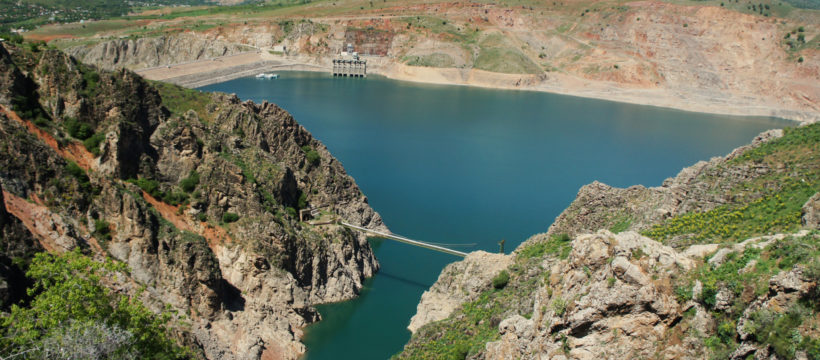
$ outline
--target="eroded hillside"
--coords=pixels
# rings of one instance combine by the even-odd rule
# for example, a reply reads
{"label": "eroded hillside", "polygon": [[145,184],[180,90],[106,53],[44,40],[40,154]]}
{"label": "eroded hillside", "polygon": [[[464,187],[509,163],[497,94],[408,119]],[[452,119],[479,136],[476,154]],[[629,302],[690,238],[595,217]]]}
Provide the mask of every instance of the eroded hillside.
{"label": "eroded hillside", "polygon": [[[369,2],[359,8],[352,2],[323,2],[257,14],[240,13],[197,17],[147,20],[143,37],[164,36],[142,43],[127,40],[103,41],[106,37],[123,36],[134,31],[126,26],[97,33],[92,43],[70,50],[88,62],[103,66],[149,64],[170,64],[186,60],[180,53],[157,62],[155,55],[169,53],[169,49],[142,51],[148,43],[152,49],[166,41],[169,45],[182,40],[167,40],[168,36],[190,42],[191,35],[201,41],[187,48],[199,49],[201,44],[213,44],[214,50],[192,52],[187,60],[199,60],[204,54],[227,53],[226,43],[251,46],[267,58],[328,66],[349,42],[367,58],[369,72],[405,80],[538,90],[711,112],[776,116],[799,120],[816,120],[820,111],[820,51],[818,47],[817,10],[795,9],[781,3],[770,2],[751,5],[728,2],[684,3],[649,1],[621,2],[599,1],[564,1],[560,2],[480,3],[458,2]],[[29,36],[47,38],[61,31],[57,28]],[[54,42],[60,46],[70,46],[75,40]],[[191,28],[195,30],[174,36],[180,28]]]}

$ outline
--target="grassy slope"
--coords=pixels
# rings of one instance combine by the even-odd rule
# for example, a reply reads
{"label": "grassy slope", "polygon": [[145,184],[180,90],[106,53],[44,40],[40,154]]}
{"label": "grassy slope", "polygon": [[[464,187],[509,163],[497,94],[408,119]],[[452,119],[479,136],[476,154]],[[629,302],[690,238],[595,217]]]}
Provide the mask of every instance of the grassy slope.
{"label": "grassy slope", "polygon": [[782,165],[783,169],[758,176],[750,181],[739,183],[728,194],[740,200],[737,205],[722,206],[707,212],[694,212],[671,218],[642,233],[656,240],[663,241],[673,237],[683,237],[687,239],[684,243],[725,242],[735,242],[754,236],[782,232],[792,232],[799,228],[802,214],[800,207],[813,195],[820,190],[820,125],[814,125],[798,128],[787,128],[783,137],[761,145],[730,161],[727,166],[739,167],[751,164],[763,164],[772,169],[776,169]]}

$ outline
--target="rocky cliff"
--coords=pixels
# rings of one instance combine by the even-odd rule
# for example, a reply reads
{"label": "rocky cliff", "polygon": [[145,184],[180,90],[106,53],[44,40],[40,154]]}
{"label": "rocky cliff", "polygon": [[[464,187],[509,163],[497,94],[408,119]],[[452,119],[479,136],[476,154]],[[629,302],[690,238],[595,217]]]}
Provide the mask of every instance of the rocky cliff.
{"label": "rocky cliff", "polygon": [[85,63],[97,66],[106,69],[115,69],[121,67],[132,69],[139,69],[213,58],[255,50],[251,47],[218,40],[211,40],[204,37],[183,33],[146,38],[109,40],[93,44],[73,47],[68,49],[68,53]]}
{"label": "rocky cliff", "polygon": [[445,268],[437,282],[424,294],[410,325],[413,336],[397,358],[544,359],[645,358],[820,359],[818,316],[820,300],[820,231],[816,217],[820,187],[820,125],[813,125],[767,132],[727,156],[696,164],[655,188],[634,187],[619,190],[597,182],[582,188],[574,202],[558,217],[547,233],[533,236],[509,255],[495,255],[495,259],[475,254]]}
{"label": "rocky cliff", "polygon": [[3,267],[7,259],[43,249],[59,253],[79,247],[99,257],[111,257],[128,265],[129,280],[118,291],[135,292],[144,287],[143,301],[156,312],[169,307],[191,320],[174,325],[184,343],[206,358],[235,359],[294,359],[304,352],[300,328],[320,318],[312,306],[319,303],[348,299],[356,295],[365,279],[379,269],[366,237],[334,224],[339,218],[369,228],[385,230],[380,218],[338,161],[284,110],[270,103],[254,104],[225,94],[207,94],[159,83],[149,83],[129,71],[100,72],[57,50],[35,51],[9,45],[0,48],[0,147],[4,155],[0,161],[0,179],[4,192],[4,210],[0,214],[4,242]]}

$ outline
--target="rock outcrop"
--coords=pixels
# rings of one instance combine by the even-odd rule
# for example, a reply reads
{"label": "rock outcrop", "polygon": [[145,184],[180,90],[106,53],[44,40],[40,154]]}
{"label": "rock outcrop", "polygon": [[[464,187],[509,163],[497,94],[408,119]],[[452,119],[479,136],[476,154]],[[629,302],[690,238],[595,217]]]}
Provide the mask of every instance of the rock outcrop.
{"label": "rock outcrop", "polygon": [[8,212],[6,208],[5,197],[2,185],[0,183],[0,246],[4,250],[0,255],[0,311],[7,311],[10,306],[24,298],[26,293],[26,288],[30,285],[25,276],[20,264],[15,263],[14,259],[23,259],[30,258],[32,254],[43,250],[39,243],[35,241],[33,237],[23,225],[21,221]]}
{"label": "rock outcrop", "polygon": [[[54,49],[35,54],[16,47],[0,48],[0,66],[4,66],[0,94],[0,147],[6,155],[0,162],[0,182],[18,207],[11,212],[46,250],[60,252],[77,247],[127,263],[131,281],[122,285],[128,293],[145,286],[144,303],[159,312],[168,306],[191,319],[190,326],[177,328],[184,341],[207,359],[296,359],[306,350],[299,341],[302,327],[320,318],[312,305],[352,298],[358,293],[365,278],[374,274],[379,267],[365,236],[334,224],[337,219],[373,229],[385,230],[380,218],[336,159],[285,111],[274,104],[242,102],[234,96],[202,93],[168,85],[151,85],[129,71],[99,72]],[[325,219],[317,225],[299,217],[312,213]]]}
{"label": "rock outcrop", "polygon": [[803,212],[803,218],[802,216],[803,225],[809,228],[820,228],[820,193],[818,193],[808,200],[802,208]]}
{"label": "rock outcrop", "polygon": [[411,320],[408,328],[412,333],[426,324],[446,318],[458,307],[463,303],[474,300],[481,292],[490,288],[490,280],[500,272],[508,267],[512,262],[512,257],[501,254],[494,254],[481,251],[477,251],[469,254],[464,260],[448,265],[442,272],[439,278],[431,288],[423,293],[415,315]]}
{"label": "rock outcrop", "polygon": [[[656,242],[632,232],[613,234],[605,230],[595,234],[583,235],[575,239],[569,260],[547,264],[554,276],[534,293],[535,303],[531,320],[515,315],[502,321],[499,327],[500,339],[487,344],[484,358],[495,359],[567,358],[571,359],[622,358],[652,357],[660,353],[667,358],[701,359],[704,355],[698,336],[686,329],[695,329],[708,334],[720,321],[698,302],[681,302],[669,285],[673,277],[690,270],[698,259],[688,257]],[[787,272],[783,272],[771,279],[768,292],[746,309],[737,327],[741,341],[751,337],[742,333],[746,321],[764,305],[787,307],[801,299],[809,299],[809,292],[815,285],[797,269]],[[733,358],[742,358],[763,349],[753,341],[741,345]],[[640,249],[645,255],[638,260],[631,254]],[[567,301],[566,308],[552,306],[558,301]]]}
{"label": "rock outcrop", "polygon": [[85,63],[111,70],[118,68],[139,69],[213,58],[223,56],[236,54],[254,50],[250,47],[217,40],[211,40],[203,37],[190,34],[175,34],[149,38],[121,39],[105,41],[90,45],[79,46],[68,49],[68,53]]}

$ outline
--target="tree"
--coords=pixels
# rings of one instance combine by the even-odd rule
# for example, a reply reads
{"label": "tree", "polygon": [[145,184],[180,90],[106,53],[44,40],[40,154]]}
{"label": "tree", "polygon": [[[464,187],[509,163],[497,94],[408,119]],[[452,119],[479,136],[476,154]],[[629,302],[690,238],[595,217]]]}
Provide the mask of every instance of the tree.
{"label": "tree", "polygon": [[78,249],[62,255],[55,255],[43,252],[35,256],[26,274],[35,282],[28,292],[33,298],[28,307],[13,305],[10,313],[0,318],[0,356],[17,355],[21,358],[65,358],[66,352],[71,353],[72,358],[96,359],[111,358],[163,358],[167,359],[184,358],[187,353],[167,336],[165,324],[172,317],[168,312],[158,317],[140,302],[127,296],[112,294],[101,282],[102,278],[115,279],[127,270],[124,264],[110,261],[98,262],[84,255]]}

